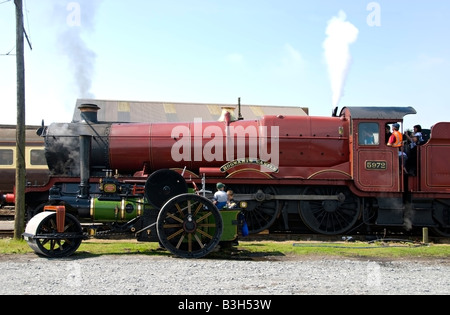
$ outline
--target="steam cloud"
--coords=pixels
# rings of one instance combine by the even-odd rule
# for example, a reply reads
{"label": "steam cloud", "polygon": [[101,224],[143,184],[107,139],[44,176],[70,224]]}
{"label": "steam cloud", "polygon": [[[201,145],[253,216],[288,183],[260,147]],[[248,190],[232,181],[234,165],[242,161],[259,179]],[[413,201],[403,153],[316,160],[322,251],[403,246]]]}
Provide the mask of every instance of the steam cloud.
{"label": "steam cloud", "polygon": [[88,34],[94,31],[94,25],[95,17],[99,6],[102,0],[79,0],[75,2],[54,4],[55,16],[62,18],[57,22],[61,23],[60,31],[58,35],[58,43],[64,55],[68,58],[71,71],[75,82],[78,89],[79,97],[84,98],[94,98],[94,95],[91,93],[92,81],[95,70],[96,56],[95,52],[91,49],[83,38],[83,35]]}
{"label": "steam cloud", "polygon": [[347,21],[345,12],[340,10],[337,17],[331,18],[328,22],[326,33],[327,37],[323,44],[323,47],[325,51],[325,58],[328,66],[328,70],[331,83],[332,95],[332,102],[333,108],[337,107],[344,93],[344,86],[351,62],[351,56],[349,46],[357,40],[359,30],[354,25]]}

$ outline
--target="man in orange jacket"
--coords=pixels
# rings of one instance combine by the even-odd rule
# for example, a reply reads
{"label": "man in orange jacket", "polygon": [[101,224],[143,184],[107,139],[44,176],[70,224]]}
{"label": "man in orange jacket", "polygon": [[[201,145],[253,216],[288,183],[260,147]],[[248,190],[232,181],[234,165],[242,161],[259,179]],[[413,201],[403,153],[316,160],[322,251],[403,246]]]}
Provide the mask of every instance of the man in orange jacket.
{"label": "man in orange jacket", "polygon": [[394,123],[392,127],[393,127],[393,132],[389,139],[388,143],[386,144],[389,146],[396,147],[400,148],[403,144],[403,136],[401,132],[399,132],[400,125],[398,123]]}
{"label": "man in orange jacket", "polygon": [[388,141],[387,146],[389,146],[399,148],[399,165],[401,170],[403,165],[405,165],[406,161],[408,158],[404,151],[401,149],[403,145],[403,136],[401,132],[399,131],[400,127],[399,123],[395,123],[391,126],[393,127],[393,132]]}

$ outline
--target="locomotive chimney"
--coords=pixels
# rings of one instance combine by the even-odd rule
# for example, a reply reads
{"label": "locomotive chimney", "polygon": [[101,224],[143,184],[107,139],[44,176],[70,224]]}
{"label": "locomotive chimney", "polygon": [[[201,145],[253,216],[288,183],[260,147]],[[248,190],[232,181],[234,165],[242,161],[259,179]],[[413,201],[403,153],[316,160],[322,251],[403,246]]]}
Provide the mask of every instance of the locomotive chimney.
{"label": "locomotive chimney", "polygon": [[100,107],[94,104],[82,104],[78,107],[81,113],[81,118],[83,122],[90,123],[96,123],[98,122],[97,113],[100,108]]}
{"label": "locomotive chimney", "polygon": [[238,120],[242,120],[244,119],[241,112],[241,99],[239,96],[238,101]]}
{"label": "locomotive chimney", "polygon": [[80,189],[79,193],[78,198],[83,199],[89,199],[89,192],[90,188],[89,184],[90,174],[90,166],[91,144],[92,140],[90,135],[79,135],[80,147]]}

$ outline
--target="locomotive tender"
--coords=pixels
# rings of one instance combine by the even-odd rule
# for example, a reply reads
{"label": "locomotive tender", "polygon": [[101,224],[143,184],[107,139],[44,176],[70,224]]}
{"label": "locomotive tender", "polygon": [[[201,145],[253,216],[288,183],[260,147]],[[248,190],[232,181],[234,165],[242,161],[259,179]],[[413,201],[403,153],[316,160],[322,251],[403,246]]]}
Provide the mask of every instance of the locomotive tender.
{"label": "locomotive tender", "polygon": [[[81,234],[80,220],[106,223],[111,230],[132,232],[142,241],[159,239],[166,248],[184,257],[201,257],[210,251],[221,240],[224,225],[228,229],[229,223],[222,223],[221,216],[227,211],[218,211],[209,200],[216,183],[220,181],[234,191],[236,200],[242,202],[243,212],[251,234],[271,228],[276,222],[282,230],[292,230],[290,217],[297,216],[306,227],[319,234],[336,235],[363,230],[367,233],[380,227],[392,227],[407,230],[416,227],[430,227],[441,235],[450,236],[450,171],[447,161],[450,151],[450,122],[441,122],[432,126],[430,140],[418,148],[417,176],[407,176],[399,156],[399,149],[387,146],[385,125],[395,123],[402,123],[404,116],[417,113],[412,107],[344,107],[339,114],[328,117],[294,116],[264,116],[257,120],[235,119],[230,111],[224,113],[223,121],[174,123],[109,123],[97,121],[98,105],[86,104],[79,107],[83,121],[68,123],[54,123],[37,131],[45,139],[46,159],[52,176],[46,185],[27,188],[27,204],[39,218],[28,224],[26,236],[40,252],[44,251],[39,244],[45,243],[45,237],[39,240],[40,225],[49,225],[49,218],[58,215],[53,212],[41,212],[47,204],[59,208],[59,220],[63,220],[65,214],[73,229],[72,234]],[[198,189],[201,184],[203,193],[187,193],[190,188]],[[229,221],[237,225],[237,210]],[[73,252],[77,248],[68,245],[67,252]],[[371,141],[364,139],[369,133]]]}

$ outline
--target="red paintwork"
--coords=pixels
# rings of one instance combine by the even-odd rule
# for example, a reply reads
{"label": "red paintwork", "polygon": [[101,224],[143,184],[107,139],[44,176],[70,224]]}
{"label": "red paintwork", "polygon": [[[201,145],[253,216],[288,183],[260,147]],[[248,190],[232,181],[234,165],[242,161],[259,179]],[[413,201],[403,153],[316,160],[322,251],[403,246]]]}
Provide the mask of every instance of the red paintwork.
{"label": "red paintwork", "polygon": [[56,222],[57,232],[59,233],[63,233],[65,230],[65,217],[66,211],[65,206],[51,206],[47,205],[44,207],[44,211],[52,211],[56,212]]}
{"label": "red paintwork", "polygon": [[[448,165],[450,153],[450,123],[439,123],[434,126],[428,143],[419,147],[419,175],[412,177],[406,177],[408,182],[404,183],[398,159],[398,149],[385,146],[384,123],[391,123],[394,118],[388,117],[366,119],[351,117],[348,109],[339,117],[283,116],[264,116],[257,120],[226,122],[142,123],[123,124],[113,123],[105,134],[108,145],[99,149],[109,160],[109,168],[121,174],[136,174],[131,181],[142,180],[144,184],[147,176],[158,169],[175,169],[180,173],[184,172],[185,178],[201,183],[201,178],[204,174],[209,183],[220,181],[226,184],[271,185],[323,185],[348,186],[354,194],[363,197],[375,197],[379,196],[400,198],[406,189],[422,198],[448,198],[450,191],[450,173]],[[359,132],[358,127],[361,122],[378,123],[380,141],[379,145],[369,146],[360,146],[356,140]],[[278,172],[272,172],[265,166],[254,163],[244,163],[226,164],[240,159],[239,150],[245,149],[245,157],[268,161],[261,153],[261,143],[267,143],[270,161],[274,163],[272,149],[278,153]],[[367,169],[366,161],[382,161],[386,163],[386,169]],[[48,191],[55,179],[51,179],[49,183],[40,187],[28,187],[27,191]],[[190,150],[183,160],[177,160],[173,157],[187,152],[180,149],[181,143],[188,144]],[[59,181],[63,180],[77,182],[77,178],[59,177]],[[227,145],[230,141],[233,155],[227,156]],[[277,128],[278,133],[273,133],[272,127]],[[99,180],[91,177],[91,182]],[[275,140],[280,146],[276,149]],[[398,115],[395,120],[401,122]]]}
{"label": "red paintwork", "polygon": [[[378,145],[372,146],[360,146],[357,140],[359,132],[358,127],[360,123],[369,122],[373,122],[373,120],[361,120],[355,119],[352,121],[354,132],[354,136],[351,141],[353,168],[353,172],[354,184],[359,190],[367,192],[384,192],[389,193],[402,191],[400,167],[399,166],[398,149],[387,146],[384,142],[385,136],[384,123],[382,120],[379,125],[380,135],[380,140]],[[366,169],[366,161],[381,161],[386,162],[386,169]]]}
{"label": "red paintwork", "polygon": [[[267,139],[268,155],[272,157],[271,148],[277,140],[279,144],[279,155],[268,162],[279,160],[279,173],[269,173],[274,178],[302,178],[321,177],[317,174],[328,169],[326,178],[339,179],[350,177],[349,150],[349,122],[336,117],[326,118],[319,117],[299,116],[286,117],[280,116],[266,116],[258,121],[238,121],[228,124],[224,122],[142,124],[114,124],[111,128],[109,143],[110,168],[130,172],[142,169],[147,165],[147,173],[163,168],[184,168],[198,175],[200,167],[205,167],[217,176],[217,170],[228,162],[241,158],[239,149],[246,148],[245,156],[266,160],[261,154],[259,142]],[[229,169],[222,176],[228,176],[246,169],[256,169],[266,173],[270,170],[262,166],[245,163]],[[173,157],[173,152],[179,155],[185,152],[179,148],[182,143],[187,144],[182,148],[190,147],[191,151],[183,160],[178,161]],[[227,156],[227,144],[234,141],[231,152],[235,154]],[[273,127],[278,128],[279,132],[277,138],[275,133],[271,133]],[[178,145],[178,151],[172,149]],[[267,130],[267,136],[262,131]]]}
{"label": "red paintwork", "polygon": [[6,193],[5,198],[6,203],[11,203],[9,204],[15,203],[15,195],[13,194],[7,194]]}
{"label": "red paintwork", "polygon": [[450,193],[450,123],[446,122],[434,125],[431,130],[432,138],[425,144],[419,147],[420,179],[420,191],[429,192],[446,193]]}

